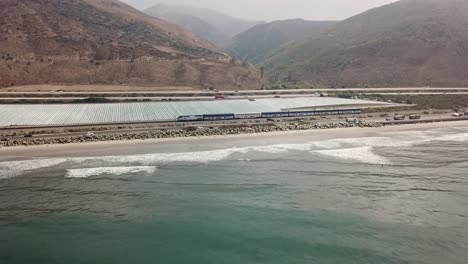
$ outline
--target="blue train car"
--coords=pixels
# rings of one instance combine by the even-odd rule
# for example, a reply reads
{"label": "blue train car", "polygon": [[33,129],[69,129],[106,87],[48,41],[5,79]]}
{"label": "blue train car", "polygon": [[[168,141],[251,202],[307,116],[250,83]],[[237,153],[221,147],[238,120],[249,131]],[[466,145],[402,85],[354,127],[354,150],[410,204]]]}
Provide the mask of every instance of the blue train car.
{"label": "blue train car", "polygon": [[207,121],[214,120],[230,120],[234,119],[234,115],[233,113],[231,114],[209,114],[203,115],[203,120]]}
{"label": "blue train car", "polygon": [[260,113],[243,113],[241,114],[234,114],[234,118],[237,119],[252,119],[261,118],[262,116],[262,114]]}
{"label": "blue train car", "polygon": [[314,114],[318,116],[329,115],[337,115],[338,113],[338,111],[336,110],[316,110],[318,111],[314,111],[317,112]]}
{"label": "blue train car", "polygon": [[289,112],[265,112],[263,113],[262,114],[262,118],[272,118],[285,117],[289,117]]}
{"label": "blue train car", "polygon": [[310,116],[314,116],[316,111],[298,111],[296,112],[289,112],[289,117],[295,117]]}
{"label": "blue train car", "polygon": [[342,110],[337,110],[338,112],[338,114],[360,114],[362,113],[362,109],[340,109]]}
{"label": "blue train car", "polygon": [[315,115],[319,116],[326,115],[333,115],[352,114],[361,114],[363,110],[359,109],[338,109],[336,110],[319,110],[315,111]]}

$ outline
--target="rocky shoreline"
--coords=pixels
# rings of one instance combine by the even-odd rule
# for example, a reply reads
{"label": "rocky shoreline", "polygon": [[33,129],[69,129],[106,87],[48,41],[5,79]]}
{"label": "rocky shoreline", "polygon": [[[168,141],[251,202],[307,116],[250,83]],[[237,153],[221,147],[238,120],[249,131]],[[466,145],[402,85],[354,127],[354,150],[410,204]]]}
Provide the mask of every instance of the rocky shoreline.
{"label": "rocky shoreline", "polygon": [[359,122],[337,122],[321,124],[315,123],[287,123],[259,125],[243,125],[215,127],[189,127],[177,130],[172,130],[158,129],[132,133],[92,134],[79,136],[38,138],[33,137],[27,138],[5,140],[0,142],[0,147],[31,146],[39,145],[58,144],[86,143],[91,142],[118,141],[140,140],[151,139],[199,137],[218,136],[227,135],[250,134],[287,131],[293,131],[323,129],[360,127],[381,127],[385,125],[377,122],[369,122],[361,121]]}

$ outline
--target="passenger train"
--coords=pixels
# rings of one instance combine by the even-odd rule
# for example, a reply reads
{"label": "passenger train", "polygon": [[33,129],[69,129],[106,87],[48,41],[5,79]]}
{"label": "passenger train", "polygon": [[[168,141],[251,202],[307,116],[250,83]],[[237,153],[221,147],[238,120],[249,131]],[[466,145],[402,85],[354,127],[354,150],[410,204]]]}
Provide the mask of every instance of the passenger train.
{"label": "passenger train", "polygon": [[294,117],[317,116],[332,115],[355,114],[361,114],[363,109],[336,109],[334,110],[325,110],[303,111],[294,111],[272,112],[250,113],[234,114],[236,113],[216,114],[194,115],[185,115],[177,117],[177,121],[181,122],[194,121],[210,121],[223,120],[246,119],[269,118]]}

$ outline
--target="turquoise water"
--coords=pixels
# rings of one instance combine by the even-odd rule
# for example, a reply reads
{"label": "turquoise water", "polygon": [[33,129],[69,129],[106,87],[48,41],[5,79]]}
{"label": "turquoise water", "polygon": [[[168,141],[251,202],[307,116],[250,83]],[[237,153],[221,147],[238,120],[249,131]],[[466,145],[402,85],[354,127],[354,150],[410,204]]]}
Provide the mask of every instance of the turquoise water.
{"label": "turquoise water", "polygon": [[466,145],[468,135],[465,127],[451,130],[411,131],[399,133],[383,133],[361,138],[344,138],[313,141],[306,137],[291,139],[279,138],[269,142],[214,142],[208,145],[164,146],[164,151],[133,155],[61,158],[44,158],[31,161],[0,162],[0,225],[0,263],[432,263],[466,263],[468,256],[468,152]]}

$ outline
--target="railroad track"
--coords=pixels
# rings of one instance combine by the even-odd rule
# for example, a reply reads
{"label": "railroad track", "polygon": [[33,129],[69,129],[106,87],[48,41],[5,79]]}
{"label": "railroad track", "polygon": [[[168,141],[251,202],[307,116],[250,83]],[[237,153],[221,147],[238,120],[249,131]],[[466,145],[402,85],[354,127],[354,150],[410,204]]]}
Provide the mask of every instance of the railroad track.
{"label": "railroad track", "polygon": [[[84,128],[102,127],[121,126],[128,126],[137,125],[141,126],[146,125],[150,125],[169,126],[174,125],[180,127],[197,126],[220,125],[218,124],[233,125],[242,125],[257,124],[263,120],[286,121],[290,120],[303,119],[308,119],[312,118],[317,119],[327,119],[327,117],[311,116],[307,117],[292,117],[270,118],[245,119],[223,120],[200,121],[192,122],[189,121],[185,122],[179,122],[175,120],[166,120],[144,121],[127,122],[107,123],[70,124],[64,125],[41,125],[19,126],[0,126],[0,131],[5,131],[9,130],[13,131],[18,130],[16,131],[35,129],[51,129]],[[345,120],[345,116],[340,116],[344,118]],[[271,121],[266,123],[272,123]]]}

